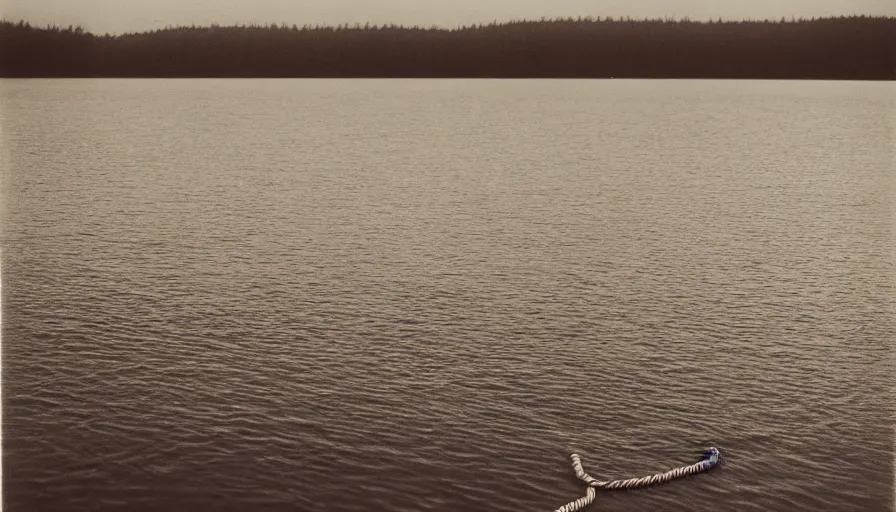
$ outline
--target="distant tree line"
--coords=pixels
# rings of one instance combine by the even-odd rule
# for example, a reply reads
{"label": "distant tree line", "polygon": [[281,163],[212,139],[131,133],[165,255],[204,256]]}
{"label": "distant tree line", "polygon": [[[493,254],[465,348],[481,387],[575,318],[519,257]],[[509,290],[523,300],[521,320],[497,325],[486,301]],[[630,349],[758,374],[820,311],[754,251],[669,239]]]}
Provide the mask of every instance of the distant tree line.
{"label": "distant tree line", "polygon": [[769,21],[703,21],[598,17],[528,20],[459,27],[455,29],[369,25],[312,26],[278,25],[179,27],[113,36],[91,34],[78,27],[34,27],[25,22],[0,22],[0,77],[427,77],[724,78],[896,80],[896,17],[849,17]]}

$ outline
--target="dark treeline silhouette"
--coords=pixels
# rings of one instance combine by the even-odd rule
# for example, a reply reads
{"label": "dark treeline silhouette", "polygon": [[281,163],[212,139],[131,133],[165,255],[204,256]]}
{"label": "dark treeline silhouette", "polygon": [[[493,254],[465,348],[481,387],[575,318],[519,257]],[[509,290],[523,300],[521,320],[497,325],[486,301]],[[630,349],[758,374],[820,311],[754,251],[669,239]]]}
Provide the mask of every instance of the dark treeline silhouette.
{"label": "dark treeline silhouette", "polygon": [[567,77],[847,79],[893,80],[896,76],[896,18],[857,16],[806,20],[750,21],[633,20],[626,18],[573,18],[474,25],[452,29],[369,25],[319,26],[277,25],[182,27],[113,36],[89,34],[80,28],[34,27],[24,22],[0,22],[0,76],[7,77]]}

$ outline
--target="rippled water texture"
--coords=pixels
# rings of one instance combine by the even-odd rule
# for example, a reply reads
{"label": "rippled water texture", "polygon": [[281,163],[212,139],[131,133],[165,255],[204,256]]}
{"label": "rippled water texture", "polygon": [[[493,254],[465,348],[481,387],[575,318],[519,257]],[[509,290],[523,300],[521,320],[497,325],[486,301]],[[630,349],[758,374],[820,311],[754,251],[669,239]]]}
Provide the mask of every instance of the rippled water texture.
{"label": "rippled water texture", "polygon": [[8,511],[148,510],[447,511],[549,511],[583,494],[567,458],[576,449],[590,472],[601,478],[639,476],[693,462],[705,446],[717,445],[728,463],[719,470],[639,492],[600,493],[593,511],[893,511],[894,169],[894,84],[882,83],[638,81],[304,81],[84,80],[80,81],[2,81],[3,499]]}

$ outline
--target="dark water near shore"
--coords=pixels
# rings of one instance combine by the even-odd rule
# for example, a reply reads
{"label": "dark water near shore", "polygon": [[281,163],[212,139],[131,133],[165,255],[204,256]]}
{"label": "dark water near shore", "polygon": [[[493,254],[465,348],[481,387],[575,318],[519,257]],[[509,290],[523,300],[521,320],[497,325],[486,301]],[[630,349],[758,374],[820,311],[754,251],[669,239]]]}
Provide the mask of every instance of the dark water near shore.
{"label": "dark water near shore", "polygon": [[893,511],[894,228],[896,87],[887,83],[624,81],[8,81],[0,81],[2,190],[3,501],[7,511],[145,510],[550,511],[583,494],[567,460],[571,449],[582,454],[587,469],[598,478],[639,476],[693,462],[705,446],[718,445],[728,462],[721,470],[634,493],[600,493],[594,511]]}

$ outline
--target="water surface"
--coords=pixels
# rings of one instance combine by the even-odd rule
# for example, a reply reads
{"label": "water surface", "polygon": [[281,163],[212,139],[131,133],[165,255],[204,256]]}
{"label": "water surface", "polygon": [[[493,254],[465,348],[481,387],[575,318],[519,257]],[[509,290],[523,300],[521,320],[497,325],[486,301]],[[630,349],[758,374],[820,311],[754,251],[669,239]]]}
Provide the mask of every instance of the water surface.
{"label": "water surface", "polygon": [[0,82],[2,158],[3,398],[3,501],[9,511],[144,510],[549,511],[583,494],[567,460],[577,450],[591,473],[601,478],[639,476],[693,462],[709,444],[721,448],[727,463],[722,469],[645,491],[599,494],[594,511],[893,511],[894,215],[894,85],[886,83],[703,81],[150,80],[6,81]]}

